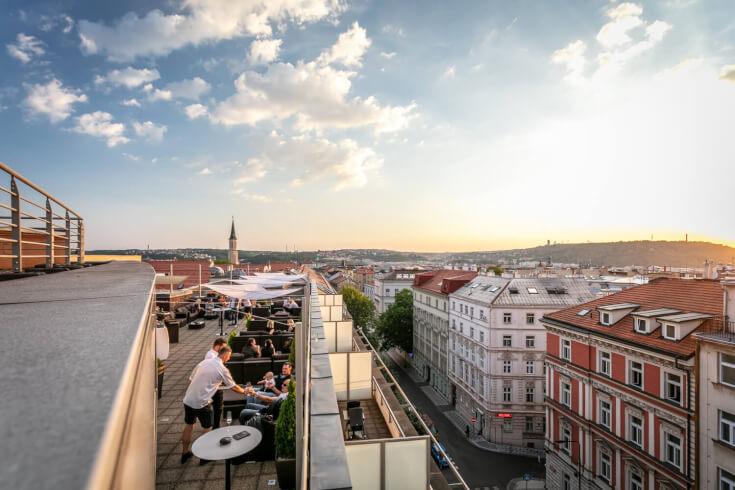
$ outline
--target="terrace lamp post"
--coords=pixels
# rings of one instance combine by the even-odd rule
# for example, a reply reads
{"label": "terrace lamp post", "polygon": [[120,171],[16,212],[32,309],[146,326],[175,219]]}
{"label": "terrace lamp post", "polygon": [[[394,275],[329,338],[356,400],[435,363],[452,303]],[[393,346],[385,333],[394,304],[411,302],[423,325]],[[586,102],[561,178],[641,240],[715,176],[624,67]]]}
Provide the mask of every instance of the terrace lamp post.
{"label": "terrace lamp post", "polygon": [[[581,447],[578,440],[557,440],[552,442],[555,444],[563,444],[576,443],[578,447],[577,467],[578,485],[578,490],[581,490],[581,477],[582,473],[581,460]],[[570,460],[571,458],[571,452],[570,454]]]}

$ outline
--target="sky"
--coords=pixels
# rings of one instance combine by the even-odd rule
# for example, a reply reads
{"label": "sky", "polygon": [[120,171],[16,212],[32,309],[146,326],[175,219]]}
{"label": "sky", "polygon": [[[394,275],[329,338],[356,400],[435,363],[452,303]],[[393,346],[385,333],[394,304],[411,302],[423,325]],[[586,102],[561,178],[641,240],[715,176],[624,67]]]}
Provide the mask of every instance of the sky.
{"label": "sky", "polygon": [[112,2],[57,0],[50,2],[4,0],[0,26],[0,160],[84,216],[87,249],[225,247],[234,215],[241,250],[376,248],[423,251],[495,250],[561,242],[675,239],[705,240],[735,245],[735,151],[735,3],[729,0],[590,1],[501,1],[185,0]]}

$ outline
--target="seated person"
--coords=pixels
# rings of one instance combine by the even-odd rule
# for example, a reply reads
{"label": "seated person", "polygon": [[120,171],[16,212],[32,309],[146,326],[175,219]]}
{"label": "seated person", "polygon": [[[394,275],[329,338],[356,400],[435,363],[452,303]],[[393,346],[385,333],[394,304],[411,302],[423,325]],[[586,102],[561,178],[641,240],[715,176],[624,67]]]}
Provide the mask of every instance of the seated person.
{"label": "seated person", "polygon": [[211,312],[212,311],[214,307],[214,303],[212,298],[211,297],[205,305],[205,309],[207,312]]}
{"label": "seated person", "polygon": [[274,333],[275,327],[275,322],[272,320],[268,320],[266,328],[266,332],[267,331],[269,335]]}
{"label": "seated person", "polygon": [[275,386],[274,373],[269,371],[264,376],[263,380],[257,382],[256,384],[262,386],[262,391],[267,391],[271,390]]}
{"label": "seated person", "polygon": [[256,342],[254,338],[251,337],[247,339],[246,344],[242,351],[244,358],[245,359],[261,357],[260,348]]}
{"label": "seated person", "polygon": [[290,352],[291,346],[292,342],[293,344],[293,339],[291,336],[284,341],[282,349],[282,352],[286,353]]}
{"label": "seated person", "polygon": [[264,343],[264,345],[261,350],[261,356],[264,357],[272,357],[275,353],[275,351],[273,343],[271,339],[266,339]]}
{"label": "seated person", "polygon": [[247,395],[246,409],[248,409],[260,411],[264,409],[269,405],[279,400],[285,400],[288,395],[288,386],[290,379],[284,381],[282,386],[283,390],[277,396],[270,393],[261,392],[255,390],[251,387],[244,390]]}
{"label": "seated person", "polygon": [[287,328],[285,332],[287,333],[291,333],[294,331],[295,327],[295,323],[293,319],[288,319],[287,322]]}
{"label": "seated person", "polygon": [[279,375],[274,378],[274,386],[271,391],[277,395],[282,395],[283,393],[288,391],[287,388],[288,384],[287,381],[290,381],[291,377],[292,368],[291,363],[287,362],[282,365],[282,371]]}

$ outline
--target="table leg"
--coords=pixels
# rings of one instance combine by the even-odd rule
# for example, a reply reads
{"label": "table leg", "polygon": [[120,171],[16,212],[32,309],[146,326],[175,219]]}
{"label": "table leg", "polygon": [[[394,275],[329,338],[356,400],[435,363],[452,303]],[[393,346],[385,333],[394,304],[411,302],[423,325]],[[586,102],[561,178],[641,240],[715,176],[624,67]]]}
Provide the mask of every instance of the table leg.
{"label": "table leg", "polygon": [[226,473],[225,477],[226,483],[226,487],[225,485],[226,490],[230,490],[231,489],[230,466],[230,461],[228,458],[226,461]]}

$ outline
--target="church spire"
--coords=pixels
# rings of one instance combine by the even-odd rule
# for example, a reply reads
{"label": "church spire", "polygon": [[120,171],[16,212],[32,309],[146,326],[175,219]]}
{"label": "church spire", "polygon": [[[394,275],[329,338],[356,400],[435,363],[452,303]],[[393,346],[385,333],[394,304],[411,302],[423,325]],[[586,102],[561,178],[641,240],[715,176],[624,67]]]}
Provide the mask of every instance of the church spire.
{"label": "church spire", "polygon": [[234,217],[233,215],[232,220],[231,233],[229,239],[232,240],[237,240],[237,236],[236,235],[234,221]]}

